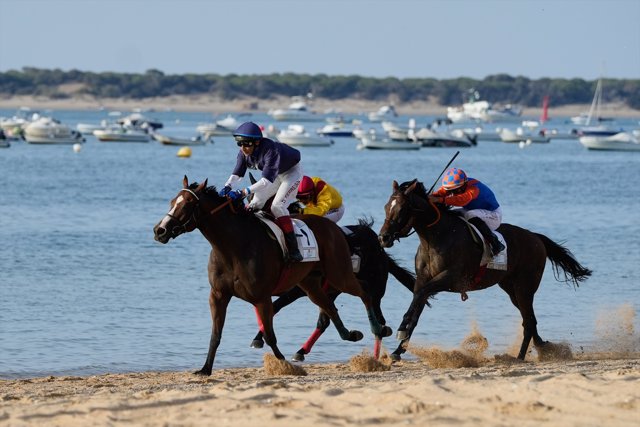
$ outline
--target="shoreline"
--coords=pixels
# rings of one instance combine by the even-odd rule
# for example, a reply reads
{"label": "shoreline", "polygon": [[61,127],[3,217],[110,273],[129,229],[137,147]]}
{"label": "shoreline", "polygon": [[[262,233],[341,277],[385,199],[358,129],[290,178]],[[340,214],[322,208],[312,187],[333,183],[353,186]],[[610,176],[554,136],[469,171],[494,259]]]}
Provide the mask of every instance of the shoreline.
{"label": "shoreline", "polygon": [[521,425],[525,426],[582,425],[630,426],[637,422],[640,412],[640,355],[634,354],[626,358],[577,357],[571,360],[544,362],[516,362],[496,359],[483,366],[471,368],[431,368],[421,361],[405,361],[394,363],[389,370],[378,372],[356,372],[352,364],[303,364],[306,376],[296,376],[268,373],[268,357],[262,368],[234,368],[214,370],[211,377],[200,377],[188,372],[148,372],[77,377],[48,377],[14,380],[0,380],[0,423],[14,426],[47,425],[68,427],[94,425],[127,425],[236,426],[259,425],[263,427],[313,425],[319,426],[364,425]]}
{"label": "shoreline", "polygon": [[[197,112],[209,112],[213,114],[251,112],[266,112],[271,109],[284,108],[290,103],[290,99],[286,97],[268,100],[249,98],[238,100],[224,100],[212,96],[200,95],[196,96],[178,96],[138,99],[105,99],[99,100],[86,96],[63,99],[54,99],[32,96],[18,96],[7,98],[0,98],[0,109],[16,110],[22,107],[28,107],[32,109],[73,110],[97,110],[101,109],[127,111],[136,109],[162,111]],[[309,103],[310,109],[320,113],[331,111],[349,114],[360,114],[376,111],[386,103],[382,101],[359,100],[355,99],[330,100],[318,98]],[[395,105],[398,115],[433,115],[445,117],[447,108],[434,102],[425,101],[408,103],[387,103]],[[640,118],[640,111],[621,104],[607,104],[602,106],[603,116],[620,118]],[[549,116],[573,116],[588,112],[590,104],[567,105],[555,107],[550,103]],[[523,118],[541,116],[542,108],[525,107],[522,114]]]}

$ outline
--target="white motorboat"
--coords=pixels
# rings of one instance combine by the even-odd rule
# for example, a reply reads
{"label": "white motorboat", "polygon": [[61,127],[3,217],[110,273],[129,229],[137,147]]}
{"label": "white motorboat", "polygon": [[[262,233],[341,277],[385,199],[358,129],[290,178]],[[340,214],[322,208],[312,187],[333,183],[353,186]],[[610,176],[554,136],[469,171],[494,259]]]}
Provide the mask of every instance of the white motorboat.
{"label": "white motorboat", "polygon": [[414,141],[420,144],[424,147],[471,147],[476,145],[476,140],[468,135],[462,129],[456,129],[444,132],[435,131],[429,128],[423,128],[414,132],[412,136]]}
{"label": "white motorboat", "polygon": [[331,139],[324,136],[311,134],[305,130],[304,126],[297,124],[290,124],[287,128],[280,131],[277,135],[276,139],[281,142],[293,146],[312,146],[321,147],[330,146],[334,143]]}
{"label": "white motorboat", "polygon": [[500,137],[501,141],[508,143],[530,142],[535,143],[548,143],[552,139],[543,132],[534,132],[528,131],[522,128],[523,127],[518,127],[515,132],[514,130],[504,128],[500,133]]}
{"label": "white motorboat", "polygon": [[454,123],[471,121],[480,122],[506,122],[521,121],[522,108],[511,104],[507,104],[503,106],[493,105],[485,100],[480,100],[480,94],[476,91],[472,89],[469,93],[468,101],[457,107],[447,107],[447,117]]}
{"label": "white motorboat", "polygon": [[369,121],[374,122],[378,122],[389,121],[398,116],[398,115],[393,105],[384,105],[378,109],[378,111],[369,113],[368,116]]}
{"label": "white motorboat", "polygon": [[322,120],[322,117],[309,110],[309,109],[306,103],[298,97],[295,101],[290,104],[287,109],[278,109],[267,112],[274,120],[281,121],[292,121],[296,122],[303,121],[313,121]]}
{"label": "white motorboat", "polygon": [[353,128],[346,128],[343,123],[329,123],[324,126],[316,131],[320,135],[327,137],[353,137],[354,135]]}
{"label": "white motorboat", "polygon": [[108,125],[106,120],[102,120],[100,124],[84,123],[78,123],[76,126],[76,130],[79,132],[84,135],[93,135],[94,131],[99,130],[104,130]]}
{"label": "white motorboat", "polygon": [[24,138],[27,143],[34,144],[72,144],[84,142],[84,139],[80,133],[52,118],[48,117],[42,117],[24,127]]}
{"label": "white motorboat", "polygon": [[240,124],[236,116],[228,115],[222,119],[214,121],[213,123],[205,123],[201,124],[196,127],[196,131],[201,134],[206,138],[209,136],[227,136],[232,134],[233,132]]}
{"label": "white motorboat", "polygon": [[581,144],[590,150],[624,151],[640,151],[640,141],[638,137],[628,132],[621,132],[611,136],[583,136],[579,138]]}
{"label": "white motorboat", "polygon": [[147,132],[137,129],[132,129],[121,126],[113,126],[106,129],[94,131],[94,134],[99,141],[106,142],[149,142],[150,136]]}
{"label": "white motorboat", "polygon": [[360,150],[368,149],[379,150],[418,150],[421,148],[421,144],[410,141],[402,141],[392,140],[387,137],[379,138],[374,132],[370,132],[359,137],[360,141],[356,148]]}
{"label": "white motorboat", "polygon": [[187,146],[192,146],[205,145],[208,143],[214,143],[212,136],[204,137],[200,135],[193,137],[185,137],[169,135],[164,134],[152,133],[152,138],[164,145]]}
{"label": "white motorboat", "polygon": [[163,128],[163,124],[161,122],[157,121],[144,116],[140,113],[135,112],[127,116],[116,120],[117,123],[125,127],[130,128],[148,129],[155,130]]}

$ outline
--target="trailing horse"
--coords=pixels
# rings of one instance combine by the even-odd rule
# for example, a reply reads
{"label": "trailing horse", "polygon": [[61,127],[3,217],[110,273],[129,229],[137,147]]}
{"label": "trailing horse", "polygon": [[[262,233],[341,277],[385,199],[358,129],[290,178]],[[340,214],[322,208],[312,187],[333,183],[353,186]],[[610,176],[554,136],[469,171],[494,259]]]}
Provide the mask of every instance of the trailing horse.
{"label": "trailing horse", "polygon": [[[355,274],[362,284],[364,291],[371,296],[372,305],[380,323],[384,325],[386,321],[381,310],[381,300],[385,293],[389,272],[406,288],[412,291],[415,280],[415,276],[410,272],[399,265],[379,244],[377,235],[372,229],[373,222],[360,219],[358,224],[346,226],[349,231],[346,236],[351,252],[359,256],[360,260],[359,271]],[[330,323],[328,316],[322,311],[318,317],[317,326],[313,333],[294,355],[293,360],[302,362],[317,340],[328,327]],[[283,308],[300,298],[306,296],[305,292],[299,287],[295,287],[282,295],[273,302],[274,315]],[[263,332],[259,331],[251,343],[252,348],[263,348]],[[328,295],[333,302],[341,292],[334,289],[328,289]],[[374,357],[378,359],[380,350],[380,340],[376,339],[374,349]]]}
{"label": "trailing horse", "polygon": [[443,205],[431,203],[423,184],[416,179],[399,185],[393,180],[393,191],[385,207],[385,221],[379,233],[379,239],[382,247],[391,247],[395,241],[407,236],[413,228],[419,236],[420,242],[415,259],[417,279],[414,288],[414,297],[397,331],[397,337],[402,341],[391,357],[399,360],[406,347],[425,305],[431,297],[442,291],[457,292],[465,299],[467,291],[480,290],[498,284],[508,295],[513,305],[520,311],[523,321],[523,339],[517,358],[524,360],[531,338],[537,348],[547,344],[538,334],[537,323],[533,308],[533,299],[541,281],[547,258],[551,261],[556,279],[560,281],[559,272],[564,272],[564,281],[571,281],[576,286],[591,275],[591,271],[578,263],[569,250],[543,235],[504,222],[498,229],[507,243],[508,268],[504,271],[479,267],[484,250],[482,243],[477,243],[464,220],[456,211]]}
{"label": "trailing horse", "polygon": [[183,187],[171,201],[170,210],[154,228],[154,239],[163,244],[180,235],[198,229],[212,246],[208,264],[208,273],[210,286],[209,303],[212,320],[212,329],[207,357],[203,367],[195,374],[210,375],[217,350],[220,343],[228,305],[232,297],[238,297],[254,305],[264,327],[264,339],[278,359],[285,359],[278,348],[273,326],[273,308],[271,296],[285,292],[297,284],[305,291],[311,300],[327,314],[344,340],[357,341],[364,337],[360,331],[350,331],[344,326],[332,301],[322,290],[322,279],[326,280],[329,286],[360,298],[365,305],[373,335],[383,337],[391,334],[391,329],[379,323],[369,295],[364,292],[352,269],[350,252],[344,234],[336,224],[324,218],[312,215],[304,215],[299,218],[311,229],[316,238],[319,252],[322,256],[319,261],[286,264],[280,246],[270,235],[257,217],[229,199],[218,195],[214,187],[207,187],[207,180],[200,184],[189,184],[186,175],[183,180]]}

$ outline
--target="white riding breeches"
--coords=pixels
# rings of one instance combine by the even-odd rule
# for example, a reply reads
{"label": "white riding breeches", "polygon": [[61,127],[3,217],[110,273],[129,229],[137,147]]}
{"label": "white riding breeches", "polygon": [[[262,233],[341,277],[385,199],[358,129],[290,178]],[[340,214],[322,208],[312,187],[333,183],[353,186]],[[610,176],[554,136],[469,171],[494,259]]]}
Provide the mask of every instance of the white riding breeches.
{"label": "white riding breeches", "polygon": [[287,171],[278,175],[275,179],[274,182],[255,192],[249,207],[253,209],[261,209],[271,196],[275,196],[271,205],[271,211],[275,218],[289,215],[288,206],[295,201],[299,185],[303,175],[300,162]]}
{"label": "white riding breeches", "polygon": [[345,207],[343,203],[339,208],[329,210],[324,216],[326,218],[336,223],[343,217],[345,211]]}
{"label": "white riding breeches", "polygon": [[477,217],[483,220],[493,232],[501,225],[502,219],[502,211],[499,206],[496,210],[492,211],[480,209],[467,210],[463,208],[462,211],[465,219],[469,220],[470,218]]}

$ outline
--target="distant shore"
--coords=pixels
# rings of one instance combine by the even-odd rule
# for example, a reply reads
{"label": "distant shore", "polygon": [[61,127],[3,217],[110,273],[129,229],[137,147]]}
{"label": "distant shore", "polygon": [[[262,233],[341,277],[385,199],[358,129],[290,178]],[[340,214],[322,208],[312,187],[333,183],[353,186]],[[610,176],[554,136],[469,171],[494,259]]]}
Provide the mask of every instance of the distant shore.
{"label": "distant shore", "polygon": [[[26,107],[38,110],[96,110],[100,109],[124,111],[130,111],[136,109],[162,111],[201,112],[209,112],[213,114],[251,112],[266,112],[271,109],[284,108],[290,103],[290,99],[285,97],[267,100],[255,98],[249,98],[237,100],[225,100],[212,96],[201,95],[197,96],[175,96],[138,99],[96,99],[88,96],[60,99],[32,96],[18,96],[0,99],[0,109],[16,109]],[[351,99],[333,100],[318,98],[309,103],[310,108],[319,113],[330,111],[338,113],[357,114],[376,111],[385,104],[393,104],[378,101]],[[430,115],[446,117],[447,106],[440,105],[435,102],[423,101],[424,102],[394,103],[397,112],[402,115]],[[640,111],[621,104],[607,104],[602,107],[603,116],[619,118],[640,118]],[[548,111],[550,116],[573,116],[589,111],[590,104],[567,105],[555,107],[552,100]],[[541,108],[524,108],[522,117],[539,117],[542,112]]]}

